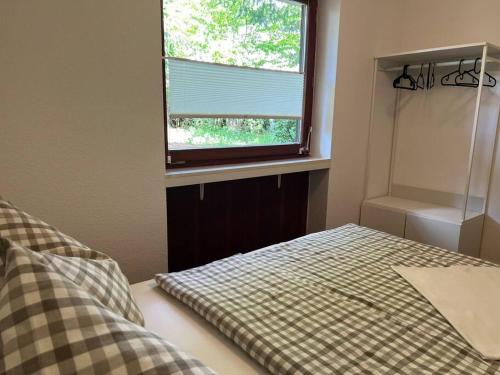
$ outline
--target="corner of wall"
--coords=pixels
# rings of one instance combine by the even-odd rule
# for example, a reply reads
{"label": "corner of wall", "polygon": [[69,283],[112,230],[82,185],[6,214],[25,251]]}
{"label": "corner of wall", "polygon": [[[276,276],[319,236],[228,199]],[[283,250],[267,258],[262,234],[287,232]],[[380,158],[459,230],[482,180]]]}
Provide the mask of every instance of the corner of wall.
{"label": "corner of wall", "polygon": [[343,0],[340,8],[339,19],[338,44],[332,133],[332,166],[330,170],[328,189],[326,227],[330,229],[350,222],[359,223],[360,207],[364,193],[366,154],[370,114],[371,90],[373,75],[373,57],[379,53],[397,49],[400,43],[400,37],[396,31],[403,5],[398,0],[385,0],[374,2],[359,0]]}

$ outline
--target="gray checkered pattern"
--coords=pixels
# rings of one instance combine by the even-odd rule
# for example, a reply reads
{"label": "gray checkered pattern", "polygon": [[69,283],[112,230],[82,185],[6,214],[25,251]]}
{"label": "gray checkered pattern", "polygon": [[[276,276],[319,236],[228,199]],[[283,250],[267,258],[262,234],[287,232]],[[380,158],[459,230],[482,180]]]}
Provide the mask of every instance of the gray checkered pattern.
{"label": "gray checkered pattern", "polygon": [[493,264],[354,225],[348,225],[341,228],[318,233],[243,255],[238,255],[198,268],[177,273],[157,275],[156,279],[161,287],[200,314],[273,374],[500,374],[500,362],[485,361],[464,340],[425,298],[390,268],[394,265],[418,266],[489,265]]}
{"label": "gray checkered pattern", "polygon": [[[73,238],[60,232],[58,229],[29,214],[18,208],[8,201],[0,199],[0,237],[6,238],[34,251],[47,251],[56,252],[61,255],[75,256],[76,251],[83,252],[90,249]],[[106,259],[107,255],[92,250],[93,256],[97,259]]]}
{"label": "gray checkered pattern", "polygon": [[[10,240],[26,248],[49,255],[47,259],[53,269],[64,275],[69,280],[86,289],[102,303],[131,321],[144,326],[143,315],[133,299],[128,281],[121,271],[117,263],[105,254],[91,249],[71,237],[64,234],[55,228],[17,208],[9,202],[0,199],[0,237]],[[0,268],[4,268],[0,260]]]}
{"label": "gray checkered pattern", "polygon": [[0,292],[0,374],[175,374],[206,375],[214,373],[196,360],[150,332],[116,314],[97,300],[87,291],[52,269],[52,254],[37,253],[5,240],[0,240],[0,255],[6,259],[5,283]]}

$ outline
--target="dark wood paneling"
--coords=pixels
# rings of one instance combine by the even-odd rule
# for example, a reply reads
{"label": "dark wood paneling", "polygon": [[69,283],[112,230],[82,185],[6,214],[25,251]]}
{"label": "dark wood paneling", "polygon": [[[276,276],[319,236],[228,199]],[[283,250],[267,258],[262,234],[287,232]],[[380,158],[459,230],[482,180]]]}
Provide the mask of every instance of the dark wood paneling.
{"label": "dark wood paneling", "polygon": [[282,180],[282,199],[283,203],[281,207],[282,211],[282,216],[281,220],[282,226],[282,241],[287,241],[297,237],[296,233],[305,233],[306,229],[307,215],[308,179],[308,173],[295,173],[291,174],[283,175]]}
{"label": "dark wood paneling", "polygon": [[259,216],[258,205],[258,200],[260,189],[259,179],[252,179],[238,180],[227,184],[229,188],[228,196],[229,206],[228,216],[229,220],[229,230],[227,234],[229,246],[226,255],[229,256],[235,253],[244,253],[257,248],[258,228],[258,220]]}
{"label": "dark wood paneling", "polygon": [[306,229],[308,186],[308,172],[283,175],[281,179],[281,186],[278,185],[278,176],[269,176],[250,179],[204,184],[204,199],[200,199],[200,185],[194,185],[167,189],[169,272],[177,271],[198,266],[239,253],[243,253],[304,235]]}
{"label": "dark wood paneling", "polygon": [[[168,200],[167,204],[168,222],[168,247],[175,250],[168,253],[168,263],[178,269],[185,269],[190,268],[192,264],[202,264],[202,260],[199,252],[199,241],[200,237],[199,232],[199,189],[197,185],[178,187],[168,189]],[[190,235],[181,235],[188,233]]]}
{"label": "dark wood paneling", "polygon": [[261,248],[281,241],[281,207],[283,203],[282,200],[282,189],[278,189],[278,176],[268,176],[266,177],[260,178],[260,191],[258,205],[257,207],[259,220],[258,225],[258,235],[256,248]]}
{"label": "dark wood paneling", "polygon": [[[228,245],[229,219],[227,212],[229,207],[228,196],[229,186],[225,183],[221,182],[217,183],[205,184],[204,191],[204,197],[201,201],[199,194],[196,199],[200,208],[199,221],[193,224],[199,227],[199,247],[198,252],[202,254],[200,263],[192,263],[191,266],[198,264],[205,264],[229,255]],[[188,231],[184,231],[185,235],[193,235]]]}

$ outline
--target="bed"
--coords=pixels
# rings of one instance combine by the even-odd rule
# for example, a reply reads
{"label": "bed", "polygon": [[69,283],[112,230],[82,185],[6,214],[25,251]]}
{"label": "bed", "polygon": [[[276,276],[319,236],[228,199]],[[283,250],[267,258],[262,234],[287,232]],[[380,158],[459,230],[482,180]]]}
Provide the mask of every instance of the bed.
{"label": "bed", "polygon": [[153,279],[143,282],[131,285],[132,293],[145,318],[145,327],[190,354],[221,375],[261,375],[270,373],[256,362],[209,323],[188,307],[164,292]]}
{"label": "bed", "polygon": [[[175,336],[166,337],[222,374],[243,373],[264,373],[262,367],[273,374],[349,374],[366,373],[389,374],[441,373],[454,374],[500,374],[500,362],[484,360],[451,326],[434,307],[393,270],[391,266],[444,266],[457,265],[496,266],[487,262],[354,225],[348,225],[341,228],[314,234],[242,255],[238,255],[187,271],[157,275],[156,280],[167,293],[151,288],[145,292],[155,294],[148,303],[139,286],[134,288],[138,302],[145,314],[150,329],[162,335],[173,335],[172,330],[180,329]],[[173,327],[167,321],[173,317],[180,324]],[[223,361],[228,367],[217,366],[216,361]]]}

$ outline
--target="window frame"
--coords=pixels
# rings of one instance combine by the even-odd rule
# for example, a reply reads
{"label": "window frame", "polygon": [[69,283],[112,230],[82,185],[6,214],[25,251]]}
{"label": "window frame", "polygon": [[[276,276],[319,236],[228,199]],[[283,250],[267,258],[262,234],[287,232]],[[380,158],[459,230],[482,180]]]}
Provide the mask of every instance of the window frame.
{"label": "window frame", "polygon": [[306,25],[306,39],[304,57],[304,93],[303,116],[301,122],[300,142],[277,145],[265,145],[222,147],[188,149],[178,150],[168,150],[168,126],[166,82],[165,67],[166,62],[164,58],[165,48],[163,6],[164,0],[160,0],[161,8],[162,81],[163,87],[164,128],[166,167],[168,169],[252,162],[304,157],[309,155],[310,149],[310,138],[312,127],[312,120],[314,76],[316,41],[317,7],[317,0],[294,0],[295,2],[308,6],[305,19]]}

